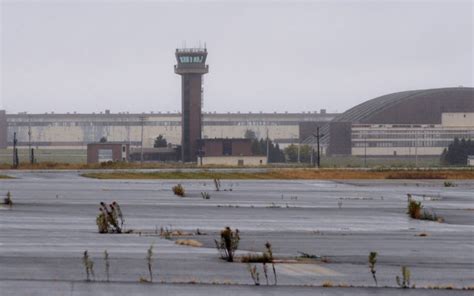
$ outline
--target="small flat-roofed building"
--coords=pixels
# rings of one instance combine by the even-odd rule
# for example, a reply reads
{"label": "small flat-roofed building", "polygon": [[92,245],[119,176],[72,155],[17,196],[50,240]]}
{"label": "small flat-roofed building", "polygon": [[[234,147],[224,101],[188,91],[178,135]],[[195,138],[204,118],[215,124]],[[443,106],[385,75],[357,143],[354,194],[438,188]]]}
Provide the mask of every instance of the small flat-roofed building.
{"label": "small flat-roofed building", "polygon": [[474,155],[470,155],[469,157],[468,155],[467,164],[469,166],[474,166]]}
{"label": "small flat-roofed building", "polygon": [[203,165],[213,165],[211,164],[219,165],[242,166],[254,166],[265,165],[267,162],[267,157],[262,155],[253,155],[252,150],[252,139],[234,138],[230,139],[216,138],[214,139],[203,139],[199,141],[200,152],[201,160]]}
{"label": "small flat-roofed building", "polygon": [[111,162],[129,161],[130,145],[125,143],[105,143],[89,143],[87,146],[87,163],[99,163],[108,162],[113,161]]}
{"label": "small flat-roofed building", "polygon": [[[177,162],[180,158],[180,146],[176,147],[170,147],[148,148],[143,148],[143,161],[148,162]],[[142,149],[138,148],[132,148],[130,154],[130,161],[141,161]]]}

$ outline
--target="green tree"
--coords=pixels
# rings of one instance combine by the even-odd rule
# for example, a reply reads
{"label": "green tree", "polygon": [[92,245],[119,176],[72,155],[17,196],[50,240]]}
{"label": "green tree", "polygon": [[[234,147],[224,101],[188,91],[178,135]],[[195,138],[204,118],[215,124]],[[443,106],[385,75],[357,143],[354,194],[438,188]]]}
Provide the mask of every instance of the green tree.
{"label": "green tree", "polygon": [[[286,147],[284,151],[287,158],[289,162],[297,162],[298,160],[298,146],[293,144],[292,144],[287,147]],[[299,150],[300,148],[300,162],[307,163],[311,162],[311,156],[312,150],[311,146],[307,145],[300,145]]]}
{"label": "green tree", "polygon": [[292,144],[288,146],[284,149],[284,151],[285,153],[289,162],[297,162],[298,152],[298,148],[296,145]]}
{"label": "green tree", "polygon": [[311,160],[311,154],[313,149],[312,148],[310,145],[301,145],[300,150],[300,161],[305,163],[309,163]]}
{"label": "green tree", "polygon": [[154,143],[154,148],[167,147],[168,145],[167,140],[163,137],[164,136],[160,134],[155,140]]}
{"label": "green tree", "polygon": [[[268,162],[270,163],[281,162],[285,162],[285,155],[283,151],[279,147],[278,143],[274,144],[270,139],[268,142]],[[267,140],[265,139],[253,139],[252,142],[251,147],[253,155],[266,155],[267,153]]]}
{"label": "green tree", "polygon": [[252,154],[255,155],[264,155],[261,150],[260,147],[259,141],[257,139],[253,139],[252,142],[251,146]]}
{"label": "green tree", "polygon": [[274,163],[279,163],[284,162],[286,161],[284,152],[280,149],[279,144],[277,143],[274,145],[271,141],[270,144],[270,153],[269,162]]}

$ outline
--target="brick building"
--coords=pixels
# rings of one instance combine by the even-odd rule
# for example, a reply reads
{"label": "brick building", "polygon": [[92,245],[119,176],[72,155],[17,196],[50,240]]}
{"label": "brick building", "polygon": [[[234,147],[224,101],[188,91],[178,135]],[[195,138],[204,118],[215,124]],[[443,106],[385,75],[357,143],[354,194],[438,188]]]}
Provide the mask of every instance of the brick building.
{"label": "brick building", "polygon": [[252,154],[252,140],[250,139],[239,138],[235,139],[221,138],[217,138],[213,139],[204,139],[200,140],[198,145],[200,148],[199,152],[202,157],[202,164],[207,165],[211,164],[220,165],[240,166],[249,165],[254,166],[265,165],[267,162],[267,156],[257,156]]}
{"label": "brick building", "polygon": [[128,161],[130,152],[130,145],[125,143],[91,143],[87,145],[87,163],[99,163],[112,161],[113,162]]}

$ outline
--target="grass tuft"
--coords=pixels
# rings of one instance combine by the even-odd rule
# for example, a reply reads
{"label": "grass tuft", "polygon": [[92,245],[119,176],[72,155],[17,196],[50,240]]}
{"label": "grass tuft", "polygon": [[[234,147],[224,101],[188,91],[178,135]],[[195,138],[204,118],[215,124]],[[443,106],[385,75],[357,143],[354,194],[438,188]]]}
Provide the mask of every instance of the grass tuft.
{"label": "grass tuft", "polygon": [[445,181],[444,183],[444,187],[456,187],[456,184],[453,182],[449,181]]}
{"label": "grass tuft", "polygon": [[322,283],[322,287],[329,288],[334,286],[332,282],[330,281],[325,281]]}
{"label": "grass tuft", "polygon": [[181,240],[176,240],[175,244],[187,246],[196,247],[202,247],[203,245],[202,243],[196,240],[190,239]]}
{"label": "grass tuft", "polygon": [[184,188],[181,184],[177,184],[177,185],[172,187],[172,190],[174,194],[178,196],[183,197],[185,196],[185,192]]}
{"label": "grass tuft", "polygon": [[11,208],[12,208],[13,204],[13,201],[12,200],[10,191],[8,191],[5,198],[4,197],[3,204],[5,205]]}

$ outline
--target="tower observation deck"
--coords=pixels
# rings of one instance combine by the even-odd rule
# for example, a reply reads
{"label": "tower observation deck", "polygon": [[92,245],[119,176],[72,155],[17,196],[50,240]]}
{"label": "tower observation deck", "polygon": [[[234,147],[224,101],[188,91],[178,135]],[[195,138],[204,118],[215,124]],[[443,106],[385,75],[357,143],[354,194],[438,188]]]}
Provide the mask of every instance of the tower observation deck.
{"label": "tower observation deck", "polygon": [[182,101],[182,113],[181,124],[182,134],[181,138],[182,152],[182,162],[193,162],[197,160],[198,146],[198,142],[201,138],[202,128],[201,129],[202,88],[202,75],[208,73],[209,67],[205,64],[207,56],[207,48],[182,48],[176,50],[175,54],[177,63],[174,67],[174,72],[182,77],[181,87]]}

